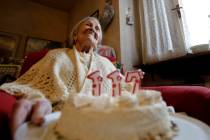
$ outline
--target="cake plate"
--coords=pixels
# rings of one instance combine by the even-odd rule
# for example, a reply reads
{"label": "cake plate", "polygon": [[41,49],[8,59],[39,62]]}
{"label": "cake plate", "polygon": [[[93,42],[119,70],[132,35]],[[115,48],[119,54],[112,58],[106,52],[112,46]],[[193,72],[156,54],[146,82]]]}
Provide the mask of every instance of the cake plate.
{"label": "cake plate", "polygon": [[[177,136],[172,139],[173,140],[210,140],[210,127],[204,123],[196,119],[190,117],[186,115],[178,114],[174,114],[176,115],[171,116],[171,120],[173,120],[178,126],[179,131],[178,132]],[[54,125],[59,118],[61,114],[60,112],[54,112],[56,113],[52,113],[46,116],[46,121],[44,125],[40,127],[35,126],[29,123],[25,123],[19,127],[16,133],[16,140],[43,140],[44,137],[48,130],[49,126],[50,125]]]}

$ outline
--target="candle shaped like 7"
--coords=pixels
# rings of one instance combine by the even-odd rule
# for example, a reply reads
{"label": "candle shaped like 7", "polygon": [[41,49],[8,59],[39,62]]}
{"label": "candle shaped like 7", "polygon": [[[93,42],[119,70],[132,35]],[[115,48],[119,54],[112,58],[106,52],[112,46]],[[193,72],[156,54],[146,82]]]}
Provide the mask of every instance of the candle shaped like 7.
{"label": "candle shaped like 7", "polygon": [[86,77],[90,79],[91,79],[93,84],[92,85],[92,92],[93,90],[92,94],[95,96],[100,96],[101,92],[101,89],[103,78],[100,74],[100,71],[98,70],[96,71],[95,71],[91,73]]}
{"label": "candle shaped like 7", "polygon": [[112,80],[112,96],[119,95],[121,95],[121,84],[122,76],[119,70],[116,70],[111,73],[107,75],[107,79],[108,78]]}
{"label": "candle shaped like 7", "polygon": [[142,71],[140,70],[137,70],[133,71],[127,71],[125,75],[125,79],[126,77],[125,81],[128,82],[134,82],[134,86],[132,92],[133,94],[140,90],[141,86],[141,79],[143,76],[144,75]]}

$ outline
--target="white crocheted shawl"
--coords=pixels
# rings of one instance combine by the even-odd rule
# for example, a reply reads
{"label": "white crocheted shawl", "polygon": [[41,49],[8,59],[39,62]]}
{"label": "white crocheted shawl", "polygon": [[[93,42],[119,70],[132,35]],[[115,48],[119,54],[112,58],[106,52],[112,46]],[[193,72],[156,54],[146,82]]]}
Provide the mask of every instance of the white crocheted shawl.
{"label": "white crocheted shawl", "polygon": [[85,68],[79,54],[75,49],[63,48],[59,49],[52,50],[47,53],[44,58],[34,65],[23,75],[14,82],[10,83],[3,84],[0,88],[1,89],[13,95],[17,96],[21,94],[26,98],[31,99],[41,98],[44,97],[48,99],[53,103],[65,100],[70,94],[82,92],[86,91],[87,92],[92,91],[92,81],[86,78],[87,74],[96,70],[101,70],[101,73],[104,78],[102,88],[102,93],[111,93],[111,81],[106,78],[105,76],[116,69],[112,63],[107,59],[95,53],[91,53],[90,63],[89,67]]}

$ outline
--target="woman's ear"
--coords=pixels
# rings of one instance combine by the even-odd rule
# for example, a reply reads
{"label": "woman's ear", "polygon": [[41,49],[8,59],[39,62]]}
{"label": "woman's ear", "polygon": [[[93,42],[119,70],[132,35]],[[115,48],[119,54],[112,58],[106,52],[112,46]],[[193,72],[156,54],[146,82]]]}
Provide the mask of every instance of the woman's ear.
{"label": "woman's ear", "polygon": [[76,43],[77,39],[77,36],[75,34],[73,37],[73,43]]}

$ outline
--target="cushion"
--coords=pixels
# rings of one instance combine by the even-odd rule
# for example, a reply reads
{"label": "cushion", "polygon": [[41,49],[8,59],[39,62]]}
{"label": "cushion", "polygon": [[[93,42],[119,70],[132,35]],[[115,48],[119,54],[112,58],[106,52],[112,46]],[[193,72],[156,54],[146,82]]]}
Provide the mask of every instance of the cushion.
{"label": "cushion", "polygon": [[43,57],[44,57],[49,50],[48,49],[44,49],[44,50],[38,52],[34,52],[30,53],[25,56],[25,59],[21,70],[20,75],[24,74],[31,66],[37,62]]}

